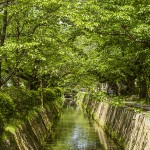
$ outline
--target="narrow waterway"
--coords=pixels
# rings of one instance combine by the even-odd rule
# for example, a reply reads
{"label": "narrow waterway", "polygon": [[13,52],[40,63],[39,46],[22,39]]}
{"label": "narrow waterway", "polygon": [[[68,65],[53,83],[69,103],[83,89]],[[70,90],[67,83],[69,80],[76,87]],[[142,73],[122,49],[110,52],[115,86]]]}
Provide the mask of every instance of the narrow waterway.
{"label": "narrow waterway", "polygon": [[103,131],[103,130],[91,121],[88,118],[82,111],[81,109],[77,108],[70,107],[65,109],[64,110],[60,119],[55,126],[53,126],[51,135],[47,138],[44,148],[44,150],[119,150],[119,148]]}

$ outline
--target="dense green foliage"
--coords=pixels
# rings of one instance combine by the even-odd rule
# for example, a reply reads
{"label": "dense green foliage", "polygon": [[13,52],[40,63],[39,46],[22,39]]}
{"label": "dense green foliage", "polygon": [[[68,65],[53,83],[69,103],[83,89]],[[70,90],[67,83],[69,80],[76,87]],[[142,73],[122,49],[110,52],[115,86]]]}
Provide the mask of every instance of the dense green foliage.
{"label": "dense green foliage", "polygon": [[57,99],[58,98],[62,96],[63,92],[63,91],[60,87],[56,87],[55,86],[54,91],[56,94]]}
{"label": "dense green foliage", "polygon": [[7,95],[3,93],[0,93],[0,106],[1,110],[0,108],[0,114],[2,114],[2,115],[6,121],[9,121],[12,116],[13,118],[14,112],[15,108],[14,110],[14,104],[12,99]]}
{"label": "dense green foliage", "polygon": [[22,88],[10,87],[12,88],[9,88],[7,92],[12,99],[14,103],[15,107],[15,111],[18,112],[26,112],[30,109],[36,106],[40,106],[40,97],[38,92],[36,91],[31,90],[27,90]]}
{"label": "dense green foliage", "polygon": [[[22,88],[11,87],[4,90],[3,89],[3,93],[0,93],[0,134],[0,141],[5,129],[5,126],[10,123],[14,121],[12,120],[23,120],[28,116],[30,116],[30,112],[31,114],[33,110],[36,111],[40,108],[42,107],[41,96],[40,98],[41,91],[39,90],[37,91],[29,90]],[[43,100],[44,106],[45,106],[56,100],[59,100],[62,95],[62,91],[61,88],[57,87],[55,89],[45,88],[43,88]]]}
{"label": "dense green foliage", "polygon": [[76,1],[76,3],[70,3],[68,7],[70,9],[66,12],[69,18],[76,27],[82,31],[82,34],[76,36],[76,38],[73,43],[75,47],[79,52],[81,58],[82,56],[83,65],[84,67],[81,73],[87,75],[95,76],[97,80],[101,83],[106,83],[113,90],[116,95],[120,94],[129,95],[137,95],[141,98],[145,98],[148,99],[149,91],[149,62],[150,58],[149,51],[150,46],[149,39],[150,39],[149,32],[150,28],[149,21],[149,10],[150,2],[146,1],[120,1],[116,0],[108,1],[106,0],[102,1],[92,0],[87,1]]}
{"label": "dense green foliage", "polygon": [[[2,135],[4,131],[4,122],[2,114],[0,112],[0,135]],[[0,142],[2,137],[3,136],[0,136]]]}
{"label": "dense green foliage", "polygon": [[[111,88],[114,95],[137,95],[135,96],[149,102],[150,82],[150,7],[150,1],[144,0],[124,0],[105,0],[101,1],[97,0],[76,0],[72,1],[66,0],[36,0],[3,0],[0,4],[0,86],[2,91],[8,91],[7,94],[11,97],[16,113],[21,111],[25,113],[34,107],[41,106],[47,101],[52,101],[63,92],[58,88],[51,90],[55,87],[59,86],[66,89],[72,89],[74,90],[83,88],[90,91],[100,90],[103,89],[107,94]],[[1,105],[5,102],[9,103],[10,108],[10,99],[1,94]]]}
{"label": "dense green foliage", "polygon": [[90,87],[93,82],[97,81],[101,83],[108,83],[111,87],[115,89],[116,93],[125,94],[138,94],[141,98],[147,97],[149,84],[149,29],[149,2],[145,1],[120,1],[116,0],[108,1],[107,0],[101,1],[96,0],[80,1],[76,0],[72,2],[68,1],[46,1],[48,0],[30,1],[20,0],[10,1],[5,0],[0,3],[0,27],[1,31],[0,40],[1,43],[0,48],[1,55],[0,56],[0,71],[1,87],[5,85],[23,86],[30,89],[37,89],[42,85],[44,87],[48,87],[60,85],[74,87],[78,85]]}
{"label": "dense green foliage", "polygon": [[43,90],[43,94],[44,104],[46,102],[50,102],[55,100],[56,98],[56,92],[53,90],[49,88],[44,88]]}

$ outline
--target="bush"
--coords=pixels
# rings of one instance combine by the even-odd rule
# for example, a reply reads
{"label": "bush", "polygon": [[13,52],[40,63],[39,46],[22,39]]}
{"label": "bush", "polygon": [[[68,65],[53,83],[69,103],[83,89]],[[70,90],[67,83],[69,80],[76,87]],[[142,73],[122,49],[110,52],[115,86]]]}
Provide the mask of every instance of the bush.
{"label": "bush", "polygon": [[110,104],[116,106],[123,106],[124,104],[125,98],[120,96],[115,96],[117,97],[114,97],[110,100],[112,101],[109,101]]}
{"label": "bush", "polygon": [[105,101],[106,99],[106,93],[99,91],[98,92],[90,93],[90,99],[100,101]]}
{"label": "bush", "polygon": [[1,93],[0,94],[0,112],[2,116],[2,118],[3,116],[5,120],[8,121],[14,114],[14,104],[12,100],[7,94]]}
{"label": "bush", "polygon": [[61,97],[63,93],[63,90],[59,87],[55,87],[54,90],[56,92],[56,96],[59,97]]}
{"label": "bush", "polygon": [[44,103],[48,103],[55,100],[57,96],[55,91],[49,88],[43,88],[43,95]]}
{"label": "bush", "polygon": [[16,111],[20,113],[25,112],[23,113],[28,113],[28,111],[34,107],[38,106],[39,104],[40,106],[40,99],[39,92],[37,91],[28,90],[21,88],[11,87],[8,92],[11,98],[13,99],[15,106]]}
{"label": "bush", "polygon": [[29,106],[30,104],[30,108],[37,107],[35,106],[40,106],[41,102],[40,101],[40,93],[38,91],[30,90],[29,90],[27,96],[27,101]]}
{"label": "bush", "polygon": [[3,116],[0,112],[0,141],[2,136],[1,135],[3,134],[4,130],[4,121]]}

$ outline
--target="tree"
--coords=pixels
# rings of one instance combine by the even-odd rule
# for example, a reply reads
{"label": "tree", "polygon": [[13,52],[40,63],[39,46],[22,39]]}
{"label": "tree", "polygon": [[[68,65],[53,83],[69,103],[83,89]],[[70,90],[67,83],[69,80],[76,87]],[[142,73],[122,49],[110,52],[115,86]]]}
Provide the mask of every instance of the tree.
{"label": "tree", "polygon": [[[100,60],[98,65],[94,64],[96,69],[92,66],[93,69],[89,69],[92,73],[99,77],[100,77],[101,82],[110,82],[114,84],[118,83],[122,85],[125,84],[127,90],[130,95],[134,94],[138,92],[141,99],[142,98],[146,98],[148,94],[147,85],[148,80],[149,76],[149,64],[146,62],[149,62],[149,50],[150,46],[149,39],[150,38],[148,33],[150,28],[149,23],[149,2],[145,1],[120,1],[116,0],[110,1],[104,0],[106,1],[78,1],[74,4],[70,2],[66,13],[68,17],[73,23],[77,27],[81,29],[84,33],[89,34],[94,38],[96,34],[96,39],[91,39],[97,43],[97,51],[99,52],[99,56],[97,55]],[[136,83],[139,90],[136,90],[135,83]]]}
{"label": "tree", "polygon": [[0,48],[1,52],[0,71],[1,85],[12,84],[16,86],[25,85],[31,89],[36,89],[40,87],[41,80],[44,87],[49,86],[56,86],[58,85],[75,87],[79,84],[83,86],[88,85],[94,82],[108,83],[114,90],[116,94],[127,94],[129,95],[138,94],[140,98],[148,98],[148,93],[149,81],[150,77],[149,62],[149,50],[150,46],[149,39],[149,32],[150,28],[149,23],[149,9],[150,3],[146,1],[134,1],[109,0],[99,1],[95,0],[81,1],[77,0],[73,1],[46,1],[36,1],[32,0],[28,1],[22,0],[6,0],[0,3],[1,8],[1,12],[0,16],[1,20],[1,44]]}

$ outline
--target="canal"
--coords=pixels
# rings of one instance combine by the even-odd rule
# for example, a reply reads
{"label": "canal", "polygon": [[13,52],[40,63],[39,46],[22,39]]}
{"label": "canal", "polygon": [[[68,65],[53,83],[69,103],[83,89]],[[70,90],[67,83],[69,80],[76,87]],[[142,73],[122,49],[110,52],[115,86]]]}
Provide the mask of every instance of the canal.
{"label": "canal", "polygon": [[47,139],[44,146],[43,150],[120,150],[120,149],[110,137],[105,134],[103,130],[99,127],[98,128],[97,124],[90,120],[89,120],[88,116],[84,114],[82,110],[79,108],[69,107],[65,109],[64,110],[61,116],[61,117],[53,127],[50,135]]}

